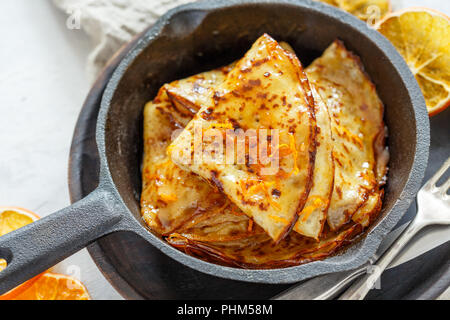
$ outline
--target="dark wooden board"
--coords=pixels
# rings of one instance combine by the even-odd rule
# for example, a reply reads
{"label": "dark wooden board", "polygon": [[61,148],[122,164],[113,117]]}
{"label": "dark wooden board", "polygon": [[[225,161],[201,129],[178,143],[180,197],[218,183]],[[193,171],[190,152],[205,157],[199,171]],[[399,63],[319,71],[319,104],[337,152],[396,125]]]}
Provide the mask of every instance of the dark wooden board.
{"label": "dark wooden board", "polygon": [[[100,239],[88,248],[91,255],[104,275],[119,292],[127,299],[267,299],[286,289],[290,285],[274,285],[252,284],[220,279],[200,273],[182,265],[161,253],[144,240],[133,234],[121,232]],[[98,156],[95,141],[95,131],[97,116],[104,88],[118,63],[127,51],[134,45],[132,41],[120,51],[110,62],[92,88],[83,106],[74,134],[69,163],[69,186],[72,202],[78,201],[95,189],[98,183]],[[440,295],[450,284],[450,243],[446,243],[424,255],[383,273],[381,290],[372,290],[367,299],[433,299]],[[426,180],[433,174],[450,154],[449,126],[450,122],[450,108],[431,120],[432,138],[431,155],[426,176]],[[403,219],[401,223],[411,220],[417,210],[413,204]]]}

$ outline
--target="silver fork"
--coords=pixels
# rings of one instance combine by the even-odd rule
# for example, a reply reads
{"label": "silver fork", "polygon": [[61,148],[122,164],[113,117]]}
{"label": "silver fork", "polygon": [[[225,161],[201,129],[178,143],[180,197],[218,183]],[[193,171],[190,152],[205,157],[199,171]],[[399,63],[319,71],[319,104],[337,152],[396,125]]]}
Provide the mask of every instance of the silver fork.
{"label": "silver fork", "polygon": [[450,157],[434,176],[422,187],[417,196],[417,203],[418,207],[417,214],[413,221],[392,246],[378,261],[371,270],[373,270],[372,274],[367,274],[351,286],[344,294],[340,296],[339,300],[362,300],[374,286],[383,272],[411,239],[423,228],[430,225],[450,225],[450,196],[446,194],[450,186],[450,178],[438,187],[436,184],[450,167]]}

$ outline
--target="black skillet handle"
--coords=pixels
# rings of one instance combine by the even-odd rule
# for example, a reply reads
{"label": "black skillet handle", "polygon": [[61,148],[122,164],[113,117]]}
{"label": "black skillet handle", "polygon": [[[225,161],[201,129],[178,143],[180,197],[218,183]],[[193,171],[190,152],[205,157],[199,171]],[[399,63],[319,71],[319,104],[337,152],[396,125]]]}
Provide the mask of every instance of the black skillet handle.
{"label": "black skillet handle", "polygon": [[97,239],[116,230],[122,219],[120,204],[108,191],[98,189],[84,199],[67,208],[62,210],[0,238],[0,259],[5,259],[8,263],[7,268],[0,273],[0,295],[53,266],[62,260],[75,253]]}

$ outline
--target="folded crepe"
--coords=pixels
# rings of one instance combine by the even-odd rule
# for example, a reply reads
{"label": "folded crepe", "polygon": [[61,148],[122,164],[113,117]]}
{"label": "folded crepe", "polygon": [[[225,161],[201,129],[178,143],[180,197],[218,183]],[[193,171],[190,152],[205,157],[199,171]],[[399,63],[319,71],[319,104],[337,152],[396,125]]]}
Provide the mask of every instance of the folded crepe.
{"label": "folded crepe", "polygon": [[333,140],[333,156],[335,167],[334,189],[327,215],[328,224],[334,230],[338,229],[353,218],[366,227],[370,222],[370,217],[375,215],[379,212],[383,192],[380,187],[384,184],[388,160],[388,152],[385,146],[386,129],[383,121],[384,107],[377,94],[375,86],[365,72],[359,58],[345,48],[341,41],[335,41],[306,71],[310,80],[314,84],[328,107],[332,119],[331,124]]}
{"label": "folded crepe", "polygon": [[325,223],[327,219],[327,214],[333,192],[334,176],[334,163],[332,155],[333,149],[333,143],[331,129],[331,121],[327,106],[315,88],[314,84],[311,84],[312,91],[315,102],[315,113],[317,124],[317,132],[316,143],[317,147],[316,152],[313,176],[313,185],[304,208],[299,215],[299,218],[293,230],[304,236],[311,237],[318,240],[322,232]]}
{"label": "folded crepe", "polygon": [[[318,240],[322,232],[326,217],[333,189],[334,175],[334,164],[332,156],[332,151],[333,147],[331,133],[330,117],[328,112],[328,108],[314,87],[311,87],[315,102],[315,114],[317,122],[317,147],[313,177],[313,186],[306,203],[293,230],[305,236],[314,238]],[[194,115],[212,97],[217,87],[224,82],[230,71],[236,66],[237,61],[227,66],[210,71],[201,73],[182,80],[175,81],[164,86],[165,89],[175,107],[181,112]],[[293,48],[285,42],[280,42],[280,46],[291,53],[295,54]]]}
{"label": "folded crepe", "polygon": [[[257,229],[248,227],[252,222],[235,206],[224,196],[197,175],[184,171],[174,164],[167,154],[167,148],[172,140],[172,135],[178,130],[184,128],[191,119],[191,117],[177,110],[167,96],[166,91],[162,89],[155,100],[147,104],[144,111],[144,154],[142,174],[143,188],[141,199],[141,210],[143,219],[152,230],[163,236],[167,236],[175,232],[188,235],[192,239],[214,241],[227,241],[234,240],[254,234]],[[204,228],[205,222],[210,229]]]}
{"label": "folded crepe", "polygon": [[[188,171],[197,174],[214,185],[259,226],[276,242],[284,238],[294,226],[311,190],[316,147],[316,124],[314,112],[315,102],[306,76],[297,57],[284,49],[275,40],[264,34],[228,74],[223,84],[217,87],[212,97],[206,101],[194,118],[169,148],[174,163]],[[246,147],[244,163],[237,161],[227,162],[224,150],[216,150],[217,139],[224,139],[218,144],[227,145],[226,138],[219,135],[211,139],[200,139],[199,146],[193,137],[207,130],[220,129],[251,131],[258,138],[263,130],[271,136],[276,129],[280,148],[267,152],[266,158],[278,160],[276,168],[252,156],[252,151],[261,151],[261,146],[251,140]],[[200,149],[202,160],[196,161],[196,150]],[[233,155],[233,160],[241,156]],[[278,150],[284,145],[285,150]]]}

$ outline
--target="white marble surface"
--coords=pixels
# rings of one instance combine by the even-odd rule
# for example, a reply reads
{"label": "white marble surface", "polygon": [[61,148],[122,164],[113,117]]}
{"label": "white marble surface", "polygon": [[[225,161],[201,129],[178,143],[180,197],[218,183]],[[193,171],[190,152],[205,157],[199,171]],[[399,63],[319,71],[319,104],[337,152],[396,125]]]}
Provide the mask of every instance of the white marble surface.
{"label": "white marble surface", "polygon": [[[57,10],[48,0],[0,0],[0,11],[2,15],[0,22],[0,37],[2,41],[0,48],[0,205],[25,207],[45,216],[70,204],[67,183],[69,150],[74,127],[84,99],[90,86],[85,70],[85,63],[92,46],[86,36],[80,31],[71,31],[65,28],[66,15]],[[103,277],[85,249],[57,266],[56,271],[76,276],[85,283],[94,299],[117,299],[121,298]]]}
{"label": "white marble surface", "polygon": [[[66,29],[66,15],[54,8],[49,0],[0,0],[0,11],[2,15],[0,22],[0,37],[2,41],[0,48],[0,205],[17,206],[25,207],[44,216],[70,204],[67,185],[67,171],[69,150],[74,127],[82,104],[90,85],[86,70],[86,62],[93,45],[83,31]],[[103,277],[87,254],[85,249],[56,267],[56,271],[77,276],[85,283],[94,299],[117,299],[121,298]],[[438,9],[450,15],[450,0],[401,0],[395,2],[395,9],[407,5],[420,5]]]}

